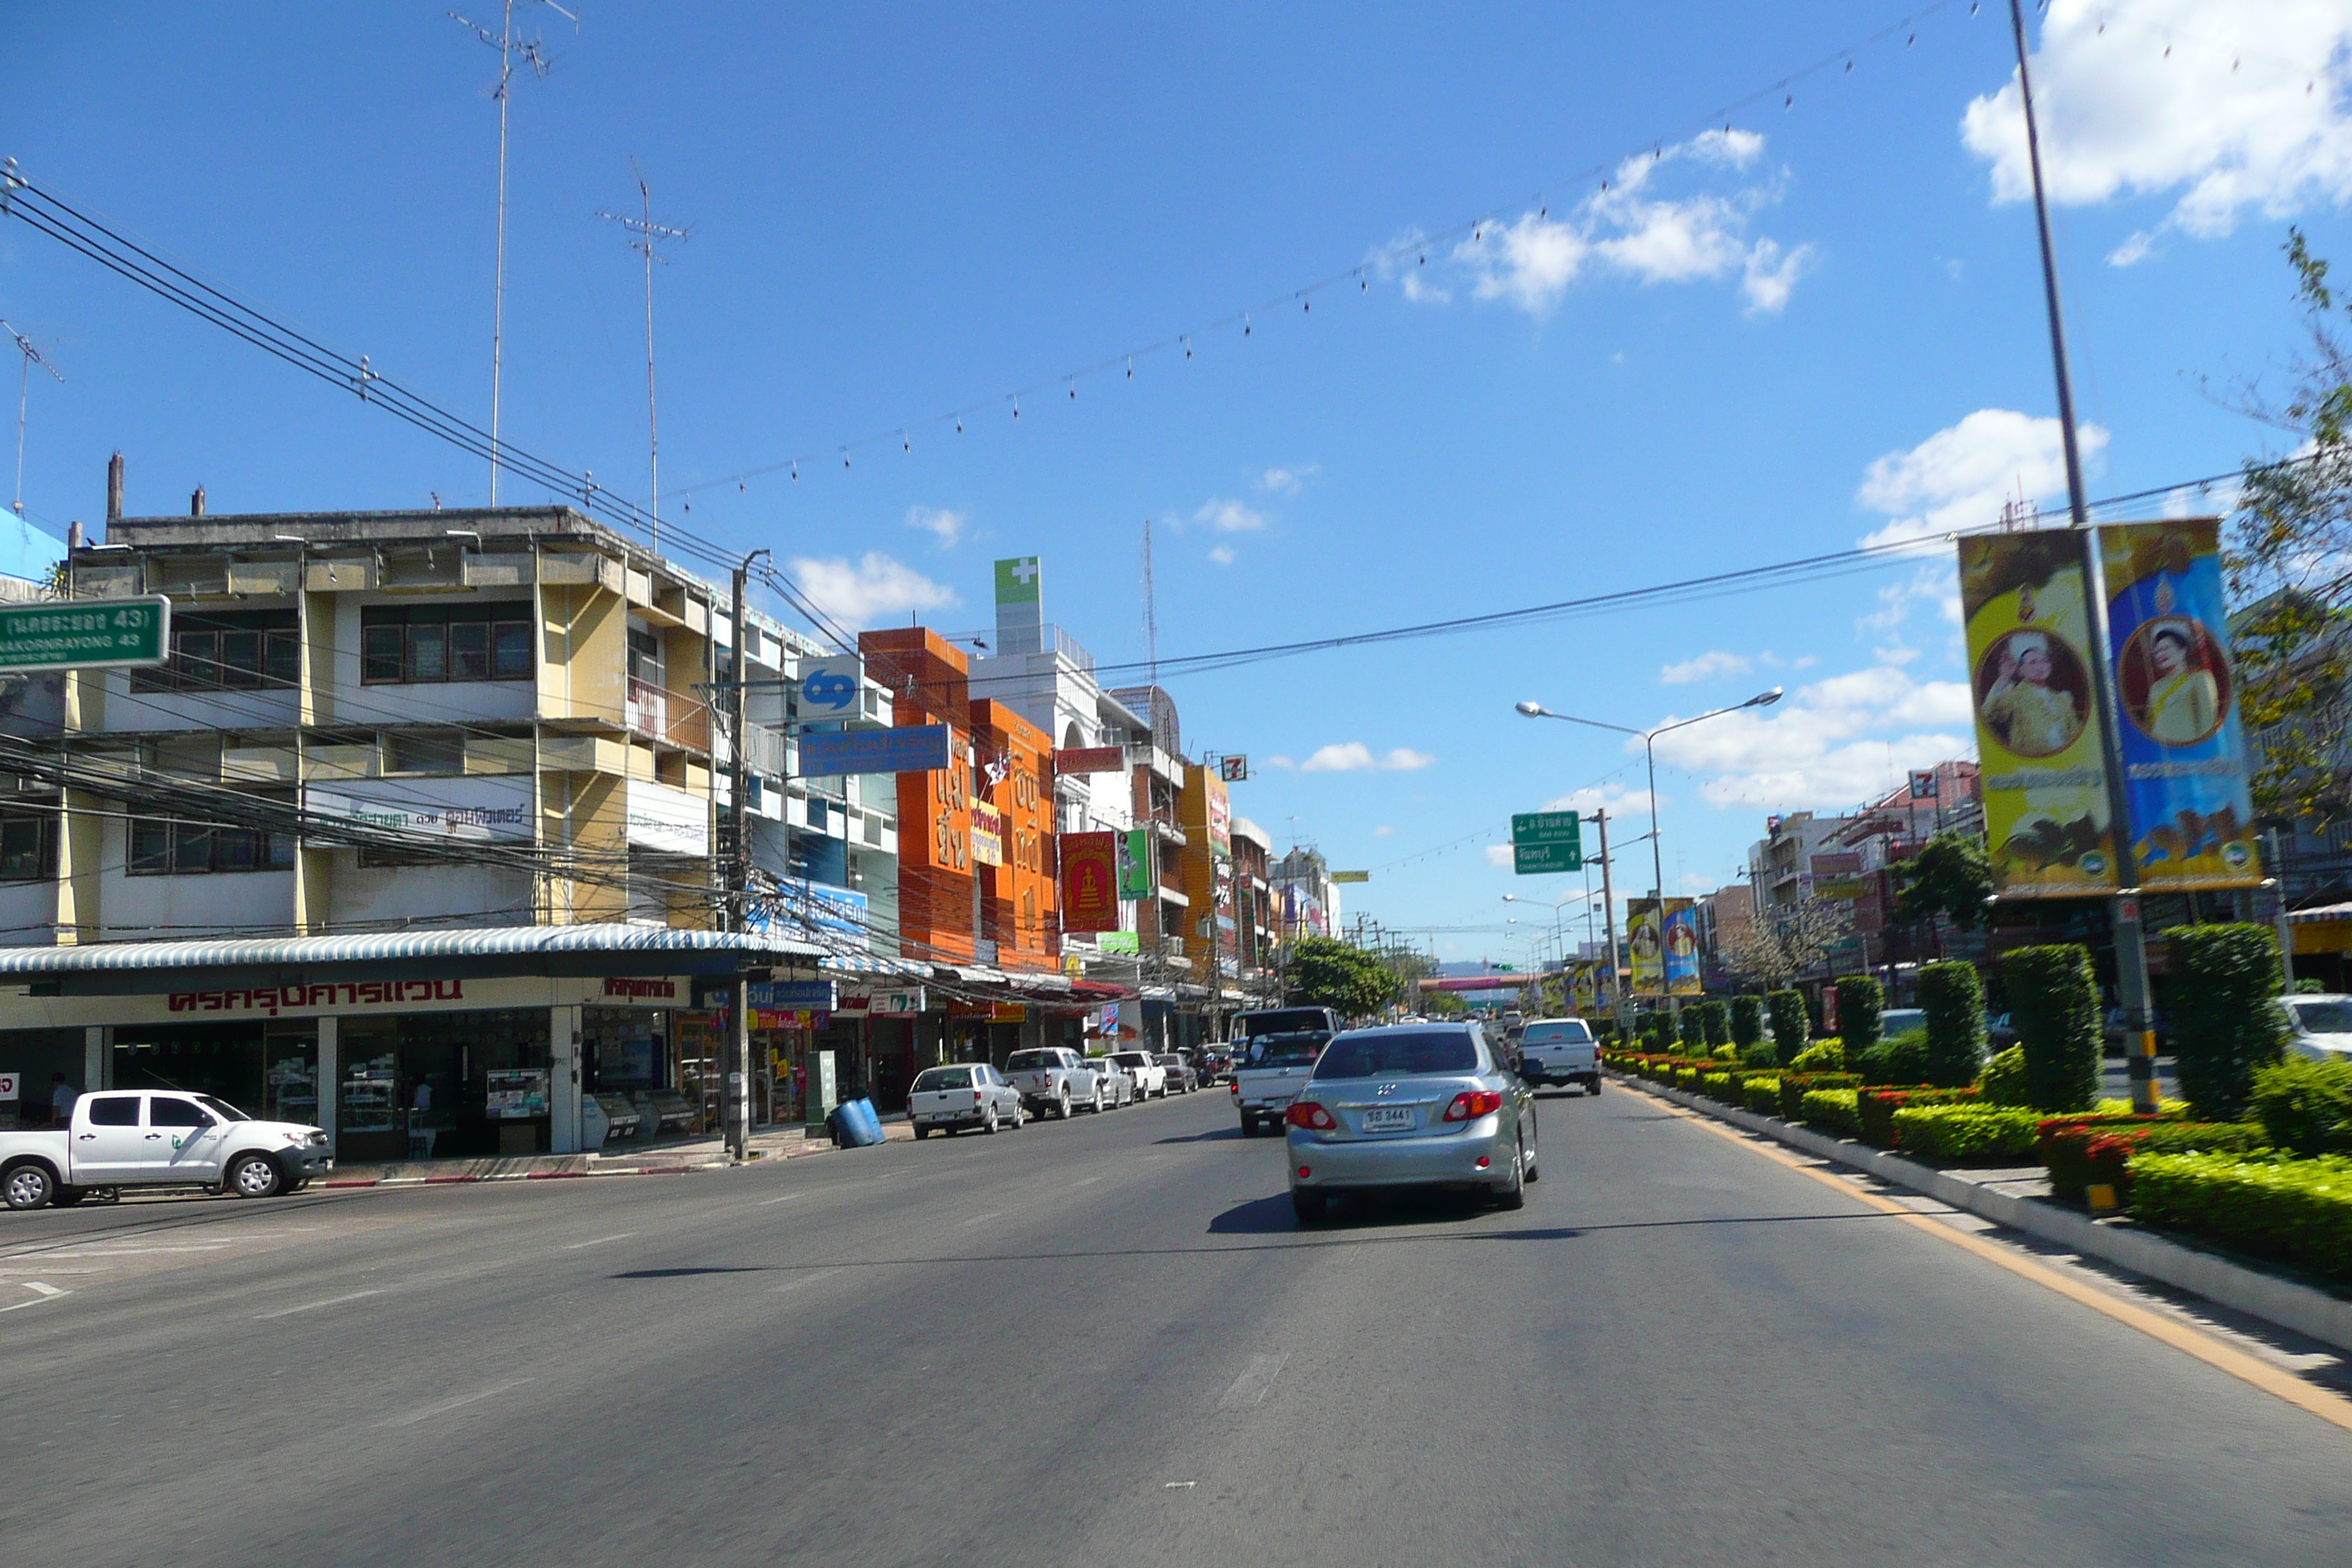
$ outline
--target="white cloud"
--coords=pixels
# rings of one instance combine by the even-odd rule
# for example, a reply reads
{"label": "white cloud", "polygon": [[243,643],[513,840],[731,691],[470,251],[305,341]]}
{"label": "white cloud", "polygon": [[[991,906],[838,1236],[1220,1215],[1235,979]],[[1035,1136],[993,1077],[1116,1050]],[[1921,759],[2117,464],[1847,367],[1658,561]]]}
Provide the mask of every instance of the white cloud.
{"label": "white cloud", "polygon": [[1274,754],[1267,759],[1268,765],[1283,771],[1295,770],[1298,765],[1294,759],[1283,754]]}
{"label": "white cloud", "polygon": [[908,507],[905,520],[906,526],[932,533],[941,549],[953,548],[965,536],[970,521],[970,515],[945,509],[929,508],[918,505]]}
{"label": "white cloud", "polygon": [[1971,754],[1971,706],[1965,682],[1918,680],[1894,665],[1877,665],[1805,685],[1775,708],[1740,710],[1659,738],[1659,763],[1705,777],[1700,795],[1718,806],[1769,810],[1849,807],[1900,784],[1903,771]]}
{"label": "white cloud", "polygon": [[1490,866],[1500,868],[1509,868],[1515,865],[1515,857],[1512,846],[1505,844],[1485,846],[1483,851],[1485,860]]}
{"label": "white cloud", "polygon": [[1727,675],[1747,673],[1753,666],[1746,657],[1721,650],[1711,650],[1689,659],[1664,667],[1661,672],[1661,680],[1666,684],[1685,684]]}
{"label": "white cloud", "polygon": [[1433,755],[1401,746],[1376,756],[1365,742],[1352,742],[1328,744],[1316,750],[1299,767],[1302,772],[1414,771],[1428,767],[1437,760]]}
{"label": "white cloud", "polygon": [[954,592],[887,555],[870,551],[855,563],[845,559],[793,558],[788,566],[805,595],[829,616],[854,629],[863,629],[882,616],[947,607],[959,603]]}
{"label": "white cloud", "polygon": [[1235,559],[1235,552],[1228,546],[1219,545],[1212,548],[1208,552],[1208,559],[1213,563],[1222,566],[1230,566]]}
{"label": "white cloud", "polygon": [[1396,830],[1391,825],[1381,825],[1371,829],[1371,837],[1379,838],[1392,837]]}
{"label": "white cloud", "polygon": [[1220,532],[1231,533],[1259,531],[1264,528],[1267,520],[1265,516],[1239,501],[1213,498],[1196,510],[1189,521],[1191,525],[1207,527]]}
{"label": "white cloud", "polygon": [[1320,474],[1319,462],[1271,468],[1264,471],[1258,481],[1260,488],[1267,492],[1285,495],[1295,495],[1303,489],[1306,482]]}
{"label": "white cloud", "polygon": [[[1587,816],[1605,808],[1614,817],[1634,816],[1646,817],[1650,809],[1646,788],[1636,788],[1613,781],[1599,785],[1586,786],[1541,803],[1538,809],[1548,812],[1572,811]],[[1661,791],[1658,799],[1661,808],[1673,804],[1673,796]]]}
{"label": "white cloud", "polygon": [[[1709,131],[1693,139],[1622,162],[1607,185],[1554,220],[1546,209],[1480,226],[1444,258],[1468,277],[1474,299],[1498,300],[1538,318],[1549,315],[1570,287],[1595,270],[1628,278],[1645,285],[1738,279],[1750,314],[1772,314],[1785,308],[1796,282],[1816,261],[1811,245],[1784,246],[1770,237],[1748,237],[1755,216],[1779,201],[1784,182],[1780,177],[1729,190],[1671,196],[1655,194],[1653,184],[1673,164],[1689,164],[1704,171],[1745,174],[1763,154],[1763,136],[1746,131]],[[1393,257],[1381,268],[1384,275],[1402,273],[1408,299],[1444,298],[1424,280],[1423,254],[1415,238],[1411,259]]]}
{"label": "white cloud", "polygon": [[[2339,0],[2265,0],[2261,4],[2214,5],[2209,0],[2052,0],[2032,66],[2045,182],[2053,202],[2091,205],[2123,197],[2179,195],[2159,228],[2207,238],[2229,234],[2246,211],[2283,219],[2316,205],[2352,201],[2352,10]],[[1995,202],[2026,201],[2032,190],[2016,75],[1996,93],[1971,100],[1959,126],[1966,148],[1990,164]],[[2116,265],[2129,266],[2151,254],[2155,236],[2141,232],[2110,254]]]}
{"label": "white cloud", "polygon": [[[2036,417],[2009,409],[1979,409],[1908,450],[1888,453],[1871,463],[1856,496],[1861,504],[1893,519],[1863,539],[1864,546],[1937,538],[1953,531],[1986,529],[1999,522],[2004,505],[2021,493],[2031,502],[2065,491],[2062,431],[2055,417]],[[2108,431],[2092,424],[2078,428],[2078,440],[2086,468],[2105,449]]]}

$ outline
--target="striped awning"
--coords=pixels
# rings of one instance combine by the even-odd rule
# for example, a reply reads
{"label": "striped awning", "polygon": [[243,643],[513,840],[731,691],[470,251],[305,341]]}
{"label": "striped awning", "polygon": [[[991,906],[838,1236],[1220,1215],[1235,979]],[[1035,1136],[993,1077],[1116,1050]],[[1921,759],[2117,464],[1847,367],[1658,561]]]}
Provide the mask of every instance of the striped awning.
{"label": "striped awning", "polygon": [[396,963],[499,961],[507,973],[530,973],[539,964],[561,962],[566,973],[608,966],[614,974],[709,973],[769,964],[810,965],[824,950],[771,936],[615,923],[456,929],[278,938],[169,941],[0,949],[0,976],[68,976],[152,972],[302,969]]}

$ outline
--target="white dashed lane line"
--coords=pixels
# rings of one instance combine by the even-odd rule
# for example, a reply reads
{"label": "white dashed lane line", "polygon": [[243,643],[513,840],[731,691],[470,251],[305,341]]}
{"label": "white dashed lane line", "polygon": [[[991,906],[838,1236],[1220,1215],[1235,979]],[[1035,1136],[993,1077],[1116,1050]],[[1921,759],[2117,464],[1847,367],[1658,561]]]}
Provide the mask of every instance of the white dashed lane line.
{"label": "white dashed lane line", "polygon": [[12,1311],[36,1306],[71,1294],[71,1292],[41,1281],[20,1281],[22,1288],[36,1293],[33,1299],[0,1305],[0,1312]]}
{"label": "white dashed lane line", "polygon": [[1219,1409],[1230,1411],[1255,1408],[1265,1402],[1287,1359],[1286,1352],[1254,1355],[1220,1398]]}
{"label": "white dashed lane line", "polygon": [[339,1305],[381,1294],[382,1290],[371,1289],[324,1300],[256,1314],[257,1320],[273,1320]]}

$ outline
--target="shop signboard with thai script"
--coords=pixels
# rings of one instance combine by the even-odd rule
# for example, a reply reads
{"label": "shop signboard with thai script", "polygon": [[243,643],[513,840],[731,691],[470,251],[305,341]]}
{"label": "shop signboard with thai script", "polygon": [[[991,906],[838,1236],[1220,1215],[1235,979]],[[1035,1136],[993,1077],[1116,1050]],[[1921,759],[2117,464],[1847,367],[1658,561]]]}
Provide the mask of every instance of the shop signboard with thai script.
{"label": "shop signboard with thai script", "polygon": [[803,734],[799,743],[800,774],[808,777],[935,772],[950,766],[950,733],[947,724]]}
{"label": "shop signboard with thai script", "polygon": [[131,598],[0,607],[0,670],[14,673],[71,668],[158,665],[164,662],[169,646],[170,600],[159,595]]}
{"label": "shop signboard with thai script", "polygon": [[632,777],[625,782],[625,838],[632,848],[699,858],[708,857],[709,850],[709,802],[666,784]]}
{"label": "shop signboard with thai script", "polygon": [[2007,897],[2083,896],[2110,892],[2117,884],[2114,831],[2094,687],[2097,670],[2091,644],[2081,539],[2070,531],[2052,530],[1967,537],[1958,542],[1958,568],[1983,790],[1987,841],[2000,893]]}
{"label": "shop signboard with thai script", "polygon": [[1003,863],[1003,815],[995,805],[975,800],[971,806],[971,858],[975,864],[1001,867]]}
{"label": "shop signboard with thai script", "polygon": [[898,987],[866,987],[844,985],[840,991],[836,1011],[872,1017],[904,1017],[917,1016],[925,1011],[925,989],[919,985]]}
{"label": "shop signboard with thai script", "polygon": [[19,1100],[21,1090],[21,1078],[16,1072],[0,1072],[0,1104],[13,1104]]}
{"label": "shop signboard with thai script", "polygon": [[391,781],[341,781],[332,789],[310,785],[303,790],[303,807],[310,814],[394,833],[479,842],[530,839],[534,836],[531,814],[531,788],[529,781],[417,778]]}
{"label": "shop signboard with thai script", "polygon": [[1211,851],[1215,858],[1225,858],[1231,856],[1231,810],[1229,794],[1222,779],[1208,775],[1204,768],[1201,783],[1204,795],[1205,823]]}
{"label": "shop signboard with thai script", "polygon": [[1065,932],[1104,932],[1117,931],[1119,921],[1118,849],[1117,834],[1100,831],[1061,835],[1059,838],[1062,928]]}
{"label": "shop signboard with thai script", "polygon": [[829,980],[756,983],[747,985],[748,1005],[756,1009],[831,1012],[835,1006],[835,983]]}
{"label": "shop signboard with thai script", "polygon": [[2262,876],[2228,624],[2217,518],[2112,525],[2099,531],[2120,719],[2120,749],[2139,886],[2152,891],[2256,887]]}
{"label": "shop signboard with thai script", "polygon": [[1124,751],[1120,746],[1057,749],[1053,755],[1055,773],[1065,775],[1120,773],[1125,769]]}

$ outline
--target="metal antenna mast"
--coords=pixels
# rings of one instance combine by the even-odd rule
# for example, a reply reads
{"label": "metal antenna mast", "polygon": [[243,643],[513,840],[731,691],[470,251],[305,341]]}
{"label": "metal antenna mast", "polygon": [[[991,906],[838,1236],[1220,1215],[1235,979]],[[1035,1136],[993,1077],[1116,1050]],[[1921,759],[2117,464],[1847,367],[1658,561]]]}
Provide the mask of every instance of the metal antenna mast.
{"label": "metal antenna mast", "polygon": [[22,493],[25,447],[29,391],[29,371],[37,363],[61,384],[66,379],[64,374],[43,356],[34,342],[4,320],[0,320],[0,331],[5,331],[21,355],[19,422],[13,509],[22,523],[25,513]]}
{"label": "metal antenna mast", "polygon": [[1157,635],[1156,605],[1152,552],[1152,523],[1148,517],[1143,523],[1142,544],[1143,629],[1146,649],[1149,684],[1157,688]]}
{"label": "metal antenna mast", "polygon": [[[513,28],[514,0],[503,0],[501,29],[496,33],[452,10],[446,15],[472,31],[483,44],[499,51],[500,75],[491,93],[499,104],[499,163],[493,347],[493,386],[490,440],[489,504],[497,506],[499,468],[499,442],[508,196],[509,90],[518,53],[538,79],[544,79],[554,63],[536,37],[518,44]],[[577,31],[579,16],[553,0],[536,0],[573,22]]]}
{"label": "metal antenna mast", "polygon": [[655,373],[654,300],[654,263],[658,259],[667,264],[667,258],[658,254],[656,247],[665,242],[683,243],[689,236],[690,228],[677,228],[655,224],[651,218],[649,186],[635,158],[630,159],[641,195],[642,216],[635,218],[600,209],[597,216],[618,223],[634,237],[627,243],[644,257],[649,444],[650,504],[654,551],[659,552],[658,471],[658,445]]}

